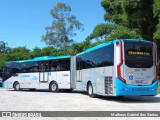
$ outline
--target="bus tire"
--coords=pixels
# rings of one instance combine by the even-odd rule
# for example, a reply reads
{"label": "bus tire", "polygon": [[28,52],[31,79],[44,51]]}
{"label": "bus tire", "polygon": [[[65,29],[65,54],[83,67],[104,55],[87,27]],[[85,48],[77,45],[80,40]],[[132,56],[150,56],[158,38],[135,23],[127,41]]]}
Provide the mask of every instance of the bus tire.
{"label": "bus tire", "polygon": [[19,82],[15,82],[13,86],[14,90],[16,91],[20,91],[20,86]]}
{"label": "bus tire", "polygon": [[88,85],[88,89],[87,87],[88,92],[87,90],[89,96],[93,98],[97,97],[95,96],[97,95],[93,93],[93,87],[91,81]]}
{"label": "bus tire", "polygon": [[51,92],[58,92],[59,88],[58,90],[58,84],[55,82],[51,82],[49,86],[50,93]]}

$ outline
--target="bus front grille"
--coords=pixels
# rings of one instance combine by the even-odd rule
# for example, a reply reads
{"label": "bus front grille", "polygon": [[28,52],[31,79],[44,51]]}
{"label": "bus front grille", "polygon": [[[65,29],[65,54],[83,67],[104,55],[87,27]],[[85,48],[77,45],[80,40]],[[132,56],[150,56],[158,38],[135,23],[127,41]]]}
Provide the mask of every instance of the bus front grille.
{"label": "bus front grille", "polygon": [[105,94],[110,95],[114,94],[113,93],[113,81],[111,76],[106,76],[105,79]]}

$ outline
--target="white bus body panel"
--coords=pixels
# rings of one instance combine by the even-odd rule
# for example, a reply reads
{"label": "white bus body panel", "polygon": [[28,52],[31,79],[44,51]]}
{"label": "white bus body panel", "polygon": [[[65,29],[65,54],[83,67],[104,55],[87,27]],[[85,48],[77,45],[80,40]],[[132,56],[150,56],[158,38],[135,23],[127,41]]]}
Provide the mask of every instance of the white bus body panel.
{"label": "white bus body panel", "polygon": [[5,88],[10,89],[14,88],[13,87],[14,82],[19,82],[20,86],[20,88],[31,89],[49,89],[49,85],[51,81],[56,81],[58,85],[59,89],[70,89],[70,71],[61,71],[59,72],[49,72],[33,73],[18,73],[17,76],[13,76],[6,80],[5,83]]}
{"label": "white bus body panel", "polygon": [[133,85],[148,85],[152,84],[152,80],[154,79],[154,76],[156,76],[154,70],[155,72],[155,67],[153,66],[150,68],[130,68],[125,65],[124,66],[124,79],[126,80],[126,84]]}
{"label": "white bus body panel", "polygon": [[[100,95],[106,95],[106,96],[110,94],[106,94],[105,91],[106,90],[105,87],[105,81],[106,77],[111,77],[112,79],[112,84],[111,82],[112,89],[113,87],[113,71],[114,67],[112,66],[108,66],[110,67],[102,67],[89,69],[77,70],[77,76],[76,89],[84,91],[87,91],[87,85],[88,81],[91,81],[93,88],[94,91],[93,92]],[[111,91],[113,96],[114,92],[114,91],[113,89]]]}
{"label": "white bus body panel", "polygon": [[68,89],[70,89],[70,71],[60,71],[62,72],[57,72],[57,81],[59,88]]}

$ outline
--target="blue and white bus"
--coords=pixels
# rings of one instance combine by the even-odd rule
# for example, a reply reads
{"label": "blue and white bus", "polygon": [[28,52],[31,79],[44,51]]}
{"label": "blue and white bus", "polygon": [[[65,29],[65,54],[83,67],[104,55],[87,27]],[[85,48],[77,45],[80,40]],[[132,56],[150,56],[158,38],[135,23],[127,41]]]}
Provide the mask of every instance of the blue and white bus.
{"label": "blue and white bus", "polygon": [[76,88],[86,91],[88,91],[88,95],[91,97],[95,97],[96,95],[111,96],[116,96],[139,95],[158,95],[158,77],[157,54],[157,47],[155,43],[149,41],[143,40],[126,39],[124,40],[116,40],[96,46],[76,55],[76,72],[77,70],[76,77]]}
{"label": "blue and white bus", "polygon": [[46,56],[44,57],[37,57],[33,59],[29,60],[16,61],[10,62],[5,63],[5,64],[3,67],[3,73],[4,87],[10,89],[14,88],[15,90],[26,89],[48,89],[53,92],[57,92],[60,89],[70,89],[70,56],[60,56],[58,57]]}
{"label": "blue and white bus", "polygon": [[[36,58],[32,60],[27,60],[21,61],[9,62],[4,65],[4,73],[3,78],[5,81],[5,88],[14,88],[15,90],[19,90],[24,88],[33,89],[47,89],[53,92],[56,92],[60,89],[75,90],[86,91],[90,97],[96,97],[96,95],[109,96],[117,96],[140,95],[158,95],[158,77],[157,54],[157,47],[155,43],[148,41],[144,40],[130,39],[123,39],[121,40],[116,40],[98,45],[74,56],[47,57],[42,57]],[[60,63],[61,68],[58,68]]]}

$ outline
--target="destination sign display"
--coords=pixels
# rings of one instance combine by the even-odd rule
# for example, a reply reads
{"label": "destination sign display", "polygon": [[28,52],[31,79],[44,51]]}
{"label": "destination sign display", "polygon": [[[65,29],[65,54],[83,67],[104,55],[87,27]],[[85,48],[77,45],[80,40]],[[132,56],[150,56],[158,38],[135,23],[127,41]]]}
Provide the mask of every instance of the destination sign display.
{"label": "destination sign display", "polygon": [[148,52],[138,52],[132,51],[128,51],[128,54],[131,55],[147,55],[148,56],[152,54]]}

